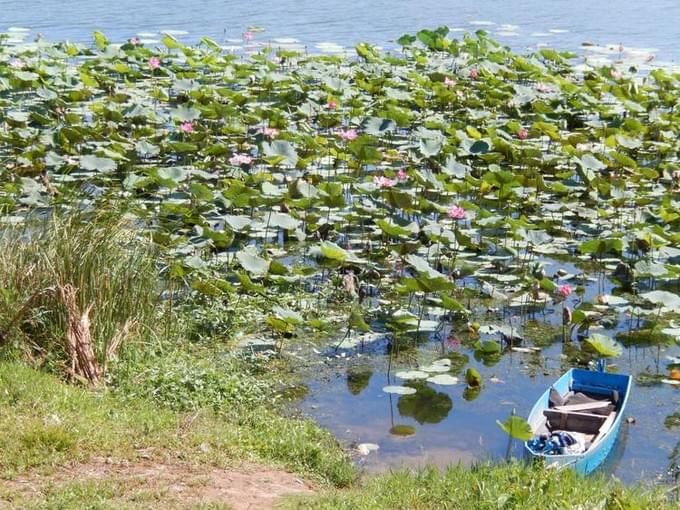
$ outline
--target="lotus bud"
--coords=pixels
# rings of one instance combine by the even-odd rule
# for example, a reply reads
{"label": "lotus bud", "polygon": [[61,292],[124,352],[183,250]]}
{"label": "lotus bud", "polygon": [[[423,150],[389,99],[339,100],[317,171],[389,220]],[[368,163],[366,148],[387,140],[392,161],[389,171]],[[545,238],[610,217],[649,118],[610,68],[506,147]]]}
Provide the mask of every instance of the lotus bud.
{"label": "lotus bud", "polygon": [[613,274],[614,277],[623,282],[629,282],[634,278],[634,274],[633,270],[629,264],[623,262],[619,262],[614,271]]}
{"label": "lotus bud", "polygon": [[572,311],[569,306],[565,306],[563,309],[562,316],[562,323],[565,327],[566,326],[572,323]]}
{"label": "lotus bud", "polygon": [[545,277],[545,273],[544,269],[540,264],[536,264],[536,265],[532,267],[532,276],[538,280],[541,280]]}
{"label": "lotus bud", "polygon": [[344,290],[353,298],[358,297],[358,293],[357,288],[358,279],[352,270],[351,270],[342,277],[343,286]]}
{"label": "lotus bud", "polygon": [[671,176],[675,186],[679,186],[680,184],[680,171],[677,170],[672,172]]}
{"label": "lotus bud", "polygon": [[651,246],[648,240],[646,239],[640,238],[635,239],[635,243],[637,247],[641,252],[645,252],[645,253],[650,251]]}

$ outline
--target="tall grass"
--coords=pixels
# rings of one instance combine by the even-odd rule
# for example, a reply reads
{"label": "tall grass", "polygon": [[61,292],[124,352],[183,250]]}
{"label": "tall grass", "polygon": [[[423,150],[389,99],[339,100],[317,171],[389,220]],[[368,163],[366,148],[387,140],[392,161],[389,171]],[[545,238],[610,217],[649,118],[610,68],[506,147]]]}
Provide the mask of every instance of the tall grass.
{"label": "tall grass", "polygon": [[417,470],[398,470],[369,479],[364,485],[347,490],[331,490],[312,497],[290,499],[282,508],[291,509],[340,510],[381,510],[385,509],[404,510],[537,510],[565,510],[569,509],[596,510],[652,510],[679,509],[678,505],[665,496],[663,487],[627,486],[600,475],[583,477],[571,470],[556,471],[547,469],[539,465],[531,466],[518,462],[497,465],[483,464],[469,468],[461,465],[455,465],[443,471],[430,467]]}
{"label": "tall grass", "polygon": [[78,213],[37,222],[30,222],[20,227],[10,227],[0,234],[0,341],[4,346],[17,348],[36,361],[60,364],[66,362],[65,339],[68,315],[62,300],[58,299],[58,289],[70,285],[76,289],[76,306],[81,312],[90,308],[90,331],[96,357],[100,364],[106,364],[107,351],[111,354],[112,348],[152,329],[159,307],[158,275],[150,249],[118,215],[88,215]]}

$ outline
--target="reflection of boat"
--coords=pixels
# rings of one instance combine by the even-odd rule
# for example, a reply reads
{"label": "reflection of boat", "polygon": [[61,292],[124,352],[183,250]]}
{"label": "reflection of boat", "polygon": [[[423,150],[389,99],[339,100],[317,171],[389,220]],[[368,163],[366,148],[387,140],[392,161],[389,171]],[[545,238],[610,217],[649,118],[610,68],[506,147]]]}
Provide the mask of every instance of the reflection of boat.
{"label": "reflection of boat", "polygon": [[558,468],[569,467],[582,474],[588,474],[601,465],[612,449],[619,433],[622,418],[631,388],[631,377],[627,375],[610,374],[605,372],[571,369],[561,377],[539,398],[531,411],[528,420],[535,437],[525,443],[525,449],[531,457],[543,459],[549,466]]}

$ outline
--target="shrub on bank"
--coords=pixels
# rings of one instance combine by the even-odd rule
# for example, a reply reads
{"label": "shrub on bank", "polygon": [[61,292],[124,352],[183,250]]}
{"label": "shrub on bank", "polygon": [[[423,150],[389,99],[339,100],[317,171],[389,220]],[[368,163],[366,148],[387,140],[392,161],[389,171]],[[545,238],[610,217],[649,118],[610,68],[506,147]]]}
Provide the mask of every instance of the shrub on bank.
{"label": "shrub on bank", "polygon": [[[21,352],[24,357],[37,364],[63,369],[73,378],[84,378],[91,382],[99,382],[108,361],[119,354],[133,338],[144,336],[153,329],[159,306],[158,273],[149,249],[117,216],[73,214],[66,217],[55,216],[43,221],[29,221],[21,227],[11,227],[0,233],[0,243],[3,255],[0,259],[0,342],[6,352]],[[83,363],[93,363],[98,373],[93,377],[81,368]]]}

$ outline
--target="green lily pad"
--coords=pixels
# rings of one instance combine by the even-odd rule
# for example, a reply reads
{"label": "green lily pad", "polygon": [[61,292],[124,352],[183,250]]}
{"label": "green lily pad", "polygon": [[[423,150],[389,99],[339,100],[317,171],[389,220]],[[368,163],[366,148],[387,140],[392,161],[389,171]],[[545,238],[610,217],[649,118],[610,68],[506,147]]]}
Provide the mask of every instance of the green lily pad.
{"label": "green lily pad", "polygon": [[533,433],[530,425],[525,419],[518,416],[511,416],[504,422],[497,421],[498,426],[507,434],[511,437],[518,440],[527,441],[533,437]]}

